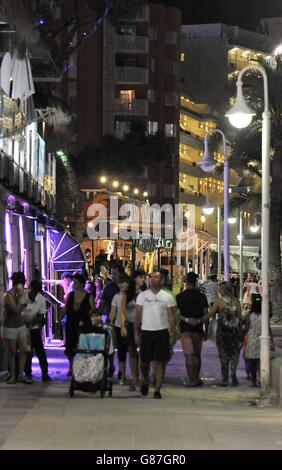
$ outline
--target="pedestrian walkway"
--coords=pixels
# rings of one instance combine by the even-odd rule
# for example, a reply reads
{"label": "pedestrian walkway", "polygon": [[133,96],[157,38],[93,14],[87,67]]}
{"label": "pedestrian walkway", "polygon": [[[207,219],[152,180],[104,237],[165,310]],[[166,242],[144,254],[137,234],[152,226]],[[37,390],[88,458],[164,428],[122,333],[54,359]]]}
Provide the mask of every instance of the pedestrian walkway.
{"label": "pedestrian walkway", "polygon": [[115,385],[113,399],[79,393],[71,400],[68,396],[67,364],[62,351],[48,350],[50,372],[54,379],[54,384],[43,385],[38,381],[32,386],[19,384],[14,386],[0,385],[0,449],[96,449],[116,450],[125,449],[157,450],[164,449],[282,449],[281,429],[282,425],[282,409],[273,407],[262,409],[254,406],[258,397],[258,391],[250,388],[244,378],[245,374],[241,362],[239,372],[239,379],[243,385],[237,388],[224,389],[216,385],[220,378],[220,373],[216,349],[213,342],[207,342],[204,347],[203,366],[204,388],[192,389],[183,385],[186,380],[183,357],[177,346],[173,359],[168,367],[162,400],[152,400],[152,394],[145,398],[138,393],[128,391],[128,387]]}

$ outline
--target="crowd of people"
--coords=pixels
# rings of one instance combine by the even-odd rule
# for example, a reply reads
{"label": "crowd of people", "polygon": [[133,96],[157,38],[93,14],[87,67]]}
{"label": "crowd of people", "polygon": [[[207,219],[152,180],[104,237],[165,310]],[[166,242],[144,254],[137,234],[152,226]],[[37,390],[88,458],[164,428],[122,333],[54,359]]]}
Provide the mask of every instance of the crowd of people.
{"label": "crowd of people", "polygon": [[[61,321],[66,355],[69,361],[69,370],[68,375],[72,376],[72,366],[78,343],[80,332],[90,330],[93,325],[103,326],[107,325],[113,337],[117,356],[118,371],[115,370],[114,353],[109,359],[109,376],[113,377],[116,371],[120,386],[128,383],[130,391],[136,391],[139,386],[143,397],[149,394],[151,364],[153,371],[153,396],[157,399],[161,398],[161,388],[165,375],[167,363],[171,360],[175,343],[179,339],[182,346],[190,387],[198,387],[204,384],[201,377],[201,357],[203,341],[213,335],[216,342],[222,373],[222,386],[239,386],[237,371],[240,353],[243,348],[247,375],[253,386],[258,386],[261,325],[261,293],[259,284],[254,276],[247,276],[244,283],[243,307],[247,310],[247,315],[242,316],[242,308],[234,287],[234,282],[218,282],[216,275],[211,275],[207,281],[200,283],[196,273],[190,272],[186,275],[181,292],[175,296],[173,292],[169,272],[164,269],[147,275],[142,269],[137,269],[130,273],[119,264],[113,262],[107,269],[107,276],[103,278],[103,252],[93,281],[87,278],[83,273],[63,273],[60,280],[43,281],[46,283],[59,284],[63,290]],[[43,382],[52,381],[48,373],[48,363],[42,340],[41,330],[44,325],[46,310],[46,303],[41,281],[33,280],[28,289],[24,288],[26,281],[23,273],[19,272],[12,275],[12,287],[5,295],[3,304],[4,308],[3,335],[8,345],[9,373],[7,384],[23,383],[32,384],[32,359],[34,352],[39,360]],[[129,362],[130,377],[127,383],[127,358]]]}

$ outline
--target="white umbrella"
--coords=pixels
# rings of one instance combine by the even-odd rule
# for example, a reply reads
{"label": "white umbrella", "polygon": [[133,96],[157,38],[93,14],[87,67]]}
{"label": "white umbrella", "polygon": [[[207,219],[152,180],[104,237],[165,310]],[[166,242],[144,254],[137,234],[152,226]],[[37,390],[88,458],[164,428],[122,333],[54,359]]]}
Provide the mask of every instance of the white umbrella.
{"label": "white umbrella", "polygon": [[35,93],[34,85],[32,75],[30,61],[27,53],[23,59],[18,58],[16,52],[12,58],[9,52],[4,55],[1,66],[1,72],[0,74],[1,80],[0,84],[5,93],[10,97],[10,82],[12,79],[12,91],[11,95],[12,99],[20,99],[21,101],[26,100]]}
{"label": "white umbrella", "polygon": [[13,60],[11,55],[8,51],[4,56],[2,62],[0,72],[0,85],[6,95],[10,95],[11,74],[13,64]]}

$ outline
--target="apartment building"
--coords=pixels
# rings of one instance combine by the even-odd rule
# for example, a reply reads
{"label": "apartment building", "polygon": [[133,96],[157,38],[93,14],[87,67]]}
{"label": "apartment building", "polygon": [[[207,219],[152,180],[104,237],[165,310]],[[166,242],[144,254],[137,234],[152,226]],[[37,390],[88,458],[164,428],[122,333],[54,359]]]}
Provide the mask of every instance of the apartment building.
{"label": "apartment building", "polygon": [[[148,134],[154,134],[159,131],[165,133],[170,149],[170,158],[163,162],[156,171],[148,171],[141,175],[134,175],[135,185],[137,180],[142,190],[149,193],[150,201],[163,202],[173,202],[178,200],[179,94],[180,31],[181,23],[181,14],[178,8],[165,6],[162,2],[156,3],[144,2],[143,6],[134,18],[123,18],[114,26],[106,18],[96,31],[84,40],[79,48],[75,49],[70,61],[70,65],[63,83],[62,92],[73,111],[77,122],[77,134],[73,136],[73,148],[80,148],[87,144],[99,144],[105,134],[110,134],[122,139],[129,130],[133,121],[141,121],[145,124]],[[80,186],[86,188],[97,187],[97,175],[95,175],[95,164],[93,161],[93,174],[80,181]],[[61,10],[61,22],[71,14],[71,3],[63,0]]]}

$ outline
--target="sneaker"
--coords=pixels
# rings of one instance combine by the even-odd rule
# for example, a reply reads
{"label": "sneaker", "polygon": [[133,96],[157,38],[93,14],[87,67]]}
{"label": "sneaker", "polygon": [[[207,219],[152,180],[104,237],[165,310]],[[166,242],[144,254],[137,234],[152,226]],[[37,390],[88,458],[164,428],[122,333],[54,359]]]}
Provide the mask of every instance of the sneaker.
{"label": "sneaker", "polygon": [[47,375],[42,376],[42,382],[46,383],[51,382],[52,382],[52,378],[47,374]]}
{"label": "sneaker", "polygon": [[125,379],[120,379],[119,381],[119,385],[124,386],[125,384]]}
{"label": "sneaker", "polygon": [[32,384],[33,384],[33,381],[30,377],[26,376],[19,376],[17,380],[19,383]]}
{"label": "sneaker", "polygon": [[147,381],[143,381],[143,382],[141,386],[141,390],[140,388],[141,394],[143,396],[147,396],[149,391],[149,385]]}
{"label": "sneaker", "polygon": [[16,384],[16,379],[14,377],[10,377],[6,382],[6,384]]}
{"label": "sneaker", "polygon": [[161,399],[162,397],[160,392],[159,391],[155,391],[154,394],[154,399]]}

